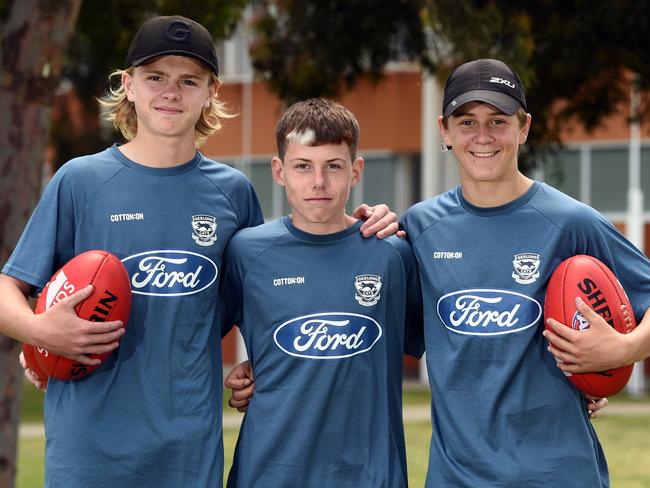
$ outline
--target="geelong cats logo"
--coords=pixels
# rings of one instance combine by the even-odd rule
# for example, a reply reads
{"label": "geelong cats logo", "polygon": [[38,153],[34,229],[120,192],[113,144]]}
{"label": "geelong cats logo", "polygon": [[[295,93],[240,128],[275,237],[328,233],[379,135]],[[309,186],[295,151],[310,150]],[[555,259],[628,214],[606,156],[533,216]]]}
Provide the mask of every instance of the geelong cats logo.
{"label": "geelong cats logo", "polygon": [[212,246],[217,239],[216,233],[217,225],[215,217],[208,215],[192,215],[193,240],[200,246]]}
{"label": "geelong cats logo", "polygon": [[355,282],[356,294],[355,298],[360,305],[367,306],[371,306],[376,305],[381,297],[380,292],[382,285],[381,277],[376,275],[367,274],[363,275],[355,276]]}
{"label": "geelong cats logo", "polygon": [[535,282],[539,277],[540,255],[535,253],[521,253],[519,254],[515,254],[512,263],[513,263],[514,271],[512,274],[512,278],[519,284],[530,284]]}

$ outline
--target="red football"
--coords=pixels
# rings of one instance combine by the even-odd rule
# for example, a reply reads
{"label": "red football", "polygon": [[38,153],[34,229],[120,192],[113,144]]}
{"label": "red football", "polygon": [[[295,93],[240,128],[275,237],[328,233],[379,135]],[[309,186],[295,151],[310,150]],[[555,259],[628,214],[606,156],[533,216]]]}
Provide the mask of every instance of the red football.
{"label": "red football", "polygon": [[[589,328],[589,324],[575,306],[575,298],[580,297],[586,303],[619,333],[627,334],[636,326],[632,307],[622,287],[616,277],[606,265],[594,257],[585,255],[577,255],[564,260],[554,271],[548,283],[544,309],[545,319],[552,318],[576,330],[583,330]],[[616,369],[592,373],[564,374],[582,392],[599,398],[613,395],[622,390],[628,381],[632,372],[633,364]],[[621,313],[621,305],[626,305],[629,315],[628,319]]]}
{"label": "red football", "polygon": [[[43,312],[53,305],[77,291],[92,284],[94,288],[91,295],[75,307],[78,317],[97,322],[120,320],[126,325],[130,313],[131,299],[130,279],[125,267],[117,257],[107,251],[93,250],[83,253],[73,258],[54,274],[39,296],[35,310],[37,314]],[[98,366],[88,366],[57,355],[40,347],[24,344],[23,350],[27,366],[38,376],[43,384],[49,376],[62,380],[77,380],[93,372]],[[106,359],[111,352],[99,355],[90,355],[94,358]]]}

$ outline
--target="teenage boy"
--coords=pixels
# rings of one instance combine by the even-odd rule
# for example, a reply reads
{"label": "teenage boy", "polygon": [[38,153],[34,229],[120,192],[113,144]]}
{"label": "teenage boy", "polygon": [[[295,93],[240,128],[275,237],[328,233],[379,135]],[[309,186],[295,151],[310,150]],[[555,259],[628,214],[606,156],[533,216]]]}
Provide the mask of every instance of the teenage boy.
{"label": "teenage boy", "polygon": [[314,487],[407,487],[407,477],[401,405],[403,351],[419,356],[422,352],[420,294],[416,262],[407,242],[395,237],[383,240],[363,240],[358,231],[360,222],[344,213],[351,189],[361,178],[364,162],[356,153],[359,128],[355,116],[339,104],[325,99],[312,99],[292,105],[281,118],[275,131],[279,155],[272,160],[273,179],[285,189],[292,214],[272,222],[236,233],[226,251],[224,293],[230,315],[224,323],[239,325],[255,375],[256,390],[242,422],[228,487],[289,486]]}
{"label": "teenage boy", "polygon": [[511,68],[498,60],[480,59],[460,65],[447,80],[439,126],[446,148],[451,149],[458,163],[461,185],[437,197],[415,205],[404,214],[403,224],[418,260],[423,295],[427,368],[432,391],[432,430],[427,486],[486,487],[609,486],[607,463],[584,406],[584,399],[559,370],[543,339],[543,305],[548,279],[561,260],[577,254],[589,254],[604,261],[618,277],[629,296],[636,316],[641,318],[650,304],[650,263],[602,215],[545,184],[529,179],[518,170],[518,149],[526,140],[531,123],[521,80]]}
{"label": "teenage boy", "polygon": [[[104,102],[114,123],[128,142],[66,163],[53,177],[0,277],[0,332],[24,342],[34,344],[89,365],[96,362],[87,356],[120,348],[92,375],[78,382],[49,381],[45,402],[46,460],[45,484],[49,487],[208,487],[222,484],[223,459],[221,435],[221,365],[220,330],[216,326],[218,286],[224,248],[236,230],[262,223],[262,214],[252,186],[240,172],[206,158],[195,148],[220,127],[222,118],[229,115],[217,97],[218,65],[214,42],[206,28],[187,18],[176,16],[154,18],[144,23],[134,37],[126,59],[128,68],[112,74],[121,81]],[[121,258],[130,275],[133,294],[132,311],[126,331],[120,322],[95,323],[78,319],[73,306],[89,295],[90,287],[73,295],[39,315],[33,315],[26,298],[41,289],[55,271],[74,256],[89,249],[107,249]],[[169,280],[167,277],[192,275],[192,280]]]}

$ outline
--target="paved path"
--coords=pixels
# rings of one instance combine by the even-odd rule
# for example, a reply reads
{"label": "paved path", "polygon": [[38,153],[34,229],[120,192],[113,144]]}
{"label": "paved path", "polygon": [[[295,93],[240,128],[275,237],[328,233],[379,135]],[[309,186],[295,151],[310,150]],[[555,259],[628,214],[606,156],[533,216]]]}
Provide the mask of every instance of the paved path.
{"label": "paved path", "polygon": [[[601,414],[603,417],[608,416],[619,416],[623,415],[634,416],[650,416],[650,401],[643,403],[610,403]],[[412,405],[404,408],[403,415],[405,422],[423,422],[429,420],[429,405]],[[27,438],[37,438],[45,436],[42,423],[26,423],[19,426],[19,436]],[[226,412],[224,416],[224,427],[229,428],[237,428],[240,424],[244,414]]]}
{"label": "paved path", "polygon": [[[610,403],[599,415],[604,416],[650,416],[650,401],[643,403]],[[413,422],[426,421],[430,420],[430,409],[429,405],[412,405],[404,408],[403,413],[404,422]]]}

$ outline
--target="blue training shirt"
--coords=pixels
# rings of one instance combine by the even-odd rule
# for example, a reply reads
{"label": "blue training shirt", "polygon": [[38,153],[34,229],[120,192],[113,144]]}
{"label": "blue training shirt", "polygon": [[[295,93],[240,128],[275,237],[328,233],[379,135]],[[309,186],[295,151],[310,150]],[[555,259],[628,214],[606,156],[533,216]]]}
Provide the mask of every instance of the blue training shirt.
{"label": "blue training shirt", "polygon": [[98,154],[77,158],[67,163],[54,175],[3,272],[41,289],[56,270],[74,256],[91,249],[106,249],[121,258],[130,275],[133,295],[132,313],[118,350],[93,374],[77,382],[50,380],[45,400],[46,460],[45,485],[50,488],[103,487],[111,488],[214,487],[222,485],[223,463],[221,416],[222,380],[220,333],[216,318],[223,250],[235,231],[262,222],[261,210],[251,185],[241,173],[198,154],[184,165],[162,169],[143,166],[131,161],[114,146]]}
{"label": "blue training shirt", "polygon": [[536,181],[526,193],[511,203],[493,208],[477,208],[464,199],[460,187],[410,208],[402,219],[418,261],[424,300],[426,359],[432,394],[432,428],[427,487],[605,487],[610,485],[604,454],[587,414],[583,398],[556,365],[543,336],[543,305],[548,279],[561,260],[577,254],[593,255],[607,264],[618,277],[632,302],[638,321],[650,304],[650,266],[647,259],[635,248],[600,214],[545,184]]}
{"label": "blue training shirt", "polygon": [[231,313],[228,323],[236,323],[240,327],[254,371],[256,388],[242,424],[228,487],[370,488],[407,486],[407,475],[402,418],[402,363],[404,350],[418,357],[422,353],[420,293],[415,259],[407,242],[394,237],[383,240],[363,238],[359,231],[360,222],[340,232],[327,235],[308,234],[294,227],[289,217],[238,232],[228,245],[225,291]]}

